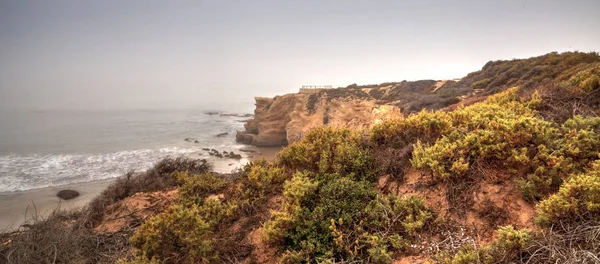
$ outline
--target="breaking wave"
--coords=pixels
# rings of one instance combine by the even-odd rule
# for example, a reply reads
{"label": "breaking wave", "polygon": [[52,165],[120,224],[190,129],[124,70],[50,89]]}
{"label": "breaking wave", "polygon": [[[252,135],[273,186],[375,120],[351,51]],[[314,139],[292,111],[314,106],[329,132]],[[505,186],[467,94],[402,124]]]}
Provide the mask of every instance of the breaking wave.
{"label": "breaking wave", "polygon": [[130,170],[142,171],[151,167],[154,163],[167,156],[178,156],[198,151],[193,148],[183,148],[174,147],[170,148],[150,149],[131,150],[100,154],[84,154],[32,155],[12,155],[0,156],[0,193],[35,189],[39,188],[114,178],[124,174]]}

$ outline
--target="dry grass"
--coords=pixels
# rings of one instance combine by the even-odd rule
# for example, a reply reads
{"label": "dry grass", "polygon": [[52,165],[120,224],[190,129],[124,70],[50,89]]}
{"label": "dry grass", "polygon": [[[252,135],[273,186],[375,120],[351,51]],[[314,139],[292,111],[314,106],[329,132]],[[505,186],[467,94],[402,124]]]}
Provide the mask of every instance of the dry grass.
{"label": "dry grass", "polygon": [[542,103],[539,110],[541,115],[547,120],[553,121],[558,123],[562,123],[568,119],[576,115],[587,116],[597,116],[596,110],[600,104],[600,90],[597,89],[589,92],[581,92],[579,88],[575,87],[567,87],[551,86],[540,90],[540,96],[542,100]]}
{"label": "dry grass", "polygon": [[526,251],[530,255],[526,263],[600,263],[600,222],[586,222],[581,224],[566,226],[555,226],[546,231],[542,231],[534,240],[531,245]]}
{"label": "dry grass", "polygon": [[81,212],[75,211],[64,211],[58,208],[46,218],[40,217],[35,211],[30,219],[20,226],[17,232],[0,234],[0,263],[110,263],[127,254],[126,249],[129,243],[128,239],[133,231],[107,234],[98,234],[80,224],[77,220],[81,216]]}

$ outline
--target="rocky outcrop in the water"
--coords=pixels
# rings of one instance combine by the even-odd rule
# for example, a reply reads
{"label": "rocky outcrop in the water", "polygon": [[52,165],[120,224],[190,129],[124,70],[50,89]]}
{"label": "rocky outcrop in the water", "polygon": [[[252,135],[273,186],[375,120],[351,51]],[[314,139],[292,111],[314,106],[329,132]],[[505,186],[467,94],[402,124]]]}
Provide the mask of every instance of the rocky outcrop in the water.
{"label": "rocky outcrop in the water", "polygon": [[478,94],[468,83],[452,80],[436,81],[432,79],[412,82],[407,81],[360,86],[354,84],[345,88],[329,89],[300,89],[299,93],[282,95],[272,98],[256,97],[254,118],[247,121],[244,126],[245,131],[237,131],[236,141],[247,144],[265,147],[272,146],[281,146],[293,142],[314,127],[326,125],[358,129],[369,127],[385,119],[419,111],[423,109],[440,109],[459,102],[465,98]]}

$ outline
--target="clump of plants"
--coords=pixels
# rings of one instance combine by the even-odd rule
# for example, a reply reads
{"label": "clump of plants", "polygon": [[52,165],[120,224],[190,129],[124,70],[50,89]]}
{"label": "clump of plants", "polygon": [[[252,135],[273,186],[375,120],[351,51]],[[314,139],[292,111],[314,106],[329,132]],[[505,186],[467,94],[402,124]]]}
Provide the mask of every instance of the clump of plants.
{"label": "clump of plants", "polygon": [[173,207],[168,211],[153,217],[144,222],[136,231],[130,240],[133,245],[141,250],[140,255],[149,259],[155,259],[166,262],[173,263],[183,261],[192,263],[201,262],[213,262],[219,259],[218,251],[214,249],[214,239],[212,235],[216,228],[233,219],[238,212],[238,204],[234,202],[224,202],[217,198],[208,198],[207,196],[221,191],[227,182],[211,173],[193,174],[186,172],[176,172],[174,176],[178,183],[180,196]]}
{"label": "clump of plants", "polygon": [[149,219],[134,233],[130,240],[133,245],[141,249],[141,254],[150,258],[155,257],[164,261],[172,262],[176,262],[180,260],[188,262],[203,262],[214,261],[216,255],[214,254],[213,243],[208,237],[211,233],[211,227],[200,215],[200,209],[196,206],[187,207],[180,205],[175,205],[170,211],[156,216]]}
{"label": "clump of plants", "polygon": [[562,184],[558,192],[552,195],[538,204],[536,208],[537,212],[536,223],[543,227],[549,227],[555,225],[570,223],[583,222],[593,220],[600,221],[600,162],[596,162],[593,169],[585,173],[574,176]]}
{"label": "clump of plants", "polygon": [[374,189],[376,171],[371,161],[367,147],[362,143],[359,134],[345,130],[327,128],[313,130],[302,139],[281,152],[277,163],[296,172],[283,185],[283,205],[281,211],[272,211],[270,219],[264,224],[265,232],[265,240],[287,251],[283,261],[288,262],[341,261],[366,261],[376,263],[389,263],[394,255],[406,250],[418,232],[427,226],[433,219],[434,213],[426,207],[421,199],[414,197],[401,199],[379,195]]}
{"label": "clump of plants", "polygon": [[277,164],[291,170],[306,171],[314,172],[319,177],[326,177],[331,174],[338,174],[345,177],[351,177],[358,180],[374,181],[377,175],[377,167],[373,164],[373,159],[369,154],[361,134],[357,132],[346,129],[339,129],[328,127],[316,128],[306,134],[300,142],[293,144],[282,150],[279,154],[277,160]]}

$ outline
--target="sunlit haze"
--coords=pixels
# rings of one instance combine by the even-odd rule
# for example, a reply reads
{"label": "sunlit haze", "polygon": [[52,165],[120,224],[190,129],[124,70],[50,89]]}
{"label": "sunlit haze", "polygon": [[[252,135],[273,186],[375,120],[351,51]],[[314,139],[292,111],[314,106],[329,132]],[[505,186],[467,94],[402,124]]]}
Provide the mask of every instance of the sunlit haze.
{"label": "sunlit haze", "polygon": [[0,5],[0,103],[4,107],[41,109],[84,109],[193,107],[205,104],[252,102],[254,96],[272,96],[296,91],[302,85],[310,84],[344,86],[352,83],[365,84],[407,80],[457,78],[479,69],[489,60],[520,58],[567,50],[591,51],[600,48],[600,0],[574,1],[524,0],[514,1],[443,1],[214,1],[58,1],[1,0]]}

